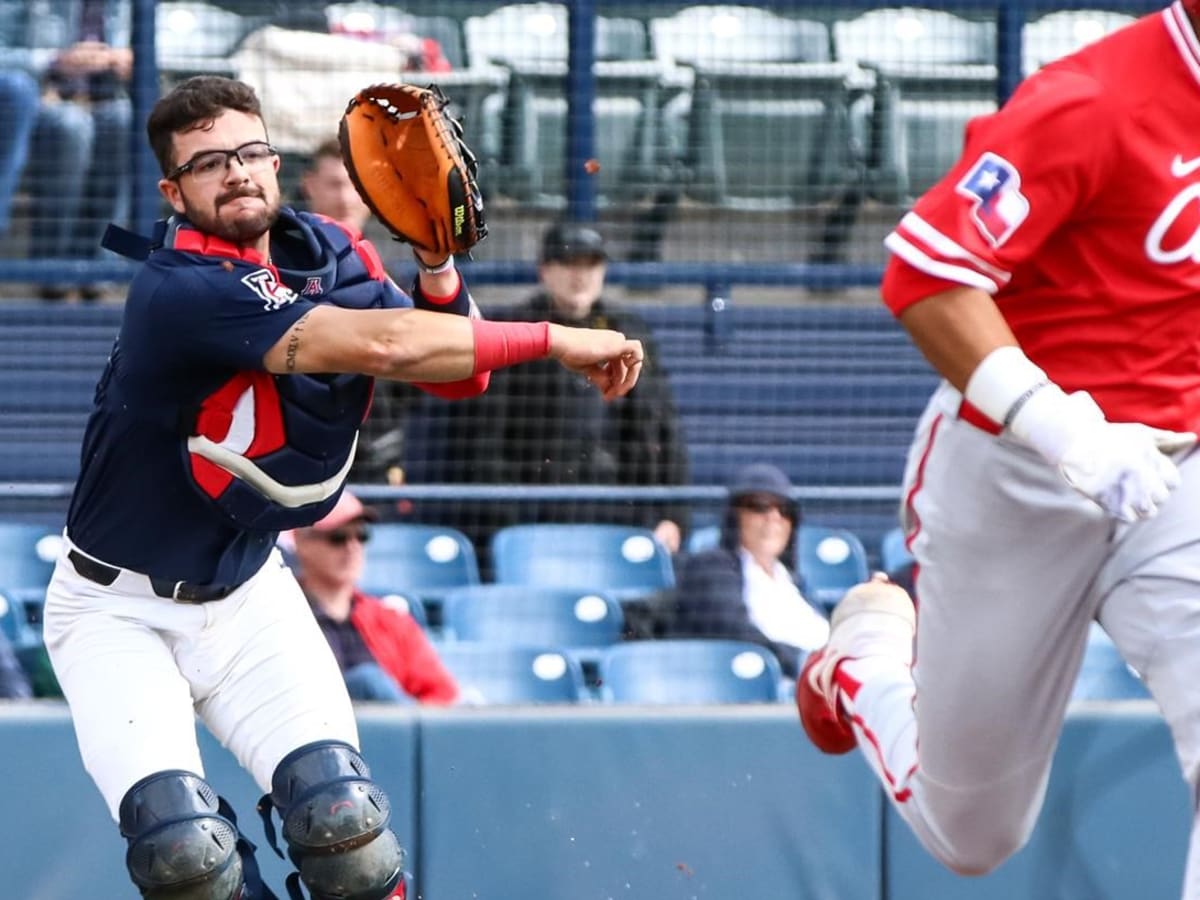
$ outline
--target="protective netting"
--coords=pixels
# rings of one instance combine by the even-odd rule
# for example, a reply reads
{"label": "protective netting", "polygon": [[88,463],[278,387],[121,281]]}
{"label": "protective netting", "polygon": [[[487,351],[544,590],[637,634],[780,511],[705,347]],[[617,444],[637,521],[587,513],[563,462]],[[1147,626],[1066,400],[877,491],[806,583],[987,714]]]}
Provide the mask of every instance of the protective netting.
{"label": "protective netting", "polygon": [[[563,4],[415,0],[400,7],[378,3],[181,2],[157,3],[154,49],[161,91],[195,74],[223,74],[249,81],[260,93],[271,141],[282,156],[281,183],[287,202],[337,216],[357,214],[324,153],[348,98],[367,83],[403,79],[440,84],[465,122],[466,139],[478,155],[491,235],[474,253],[480,276],[463,266],[477,302],[488,317],[556,315],[546,284],[534,286],[532,263],[606,258],[609,277],[602,299],[579,320],[643,336],[651,350],[643,384],[627,399],[605,407],[585,385],[544,363],[497,374],[489,397],[458,404],[441,402],[403,385],[380,385],[352,480],[389,522],[443,526],[465,534],[482,582],[498,576],[492,540],[499,528],[541,522],[631,526],[655,531],[681,552],[715,546],[729,517],[724,491],[747,463],[770,463],[790,481],[806,529],[785,558],[816,605],[827,605],[864,570],[896,560],[893,531],[907,444],[935,376],[876,298],[875,284],[886,257],[881,240],[913,201],[956,161],[967,121],[988,112],[1023,75],[1133,19],[1121,11],[1027,9],[1020,36],[1000,34],[993,8],[926,9],[790,2],[758,6],[602,3],[572,23]],[[18,27],[11,65],[0,72],[0,275],[14,299],[61,299],[68,290],[109,301],[93,306],[0,307],[0,482],[12,486],[0,503],[4,518],[60,526],[95,381],[119,326],[121,285],[80,278],[53,284],[65,261],[102,261],[97,240],[107,221],[129,222],[133,184],[152,190],[161,174],[132,150],[143,140],[130,100],[130,16],[56,26],[27,4],[0,3]],[[592,253],[546,257],[545,226],[583,210],[598,234]],[[370,587],[432,598],[430,618],[439,623],[441,593],[395,569]],[[396,279],[407,288],[413,274],[409,253],[366,222]],[[75,27],[112,48],[100,61],[69,63]],[[21,284],[17,261],[52,259],[35,285]],[[653,632],[657,620],[643,608],[636,626]]]}

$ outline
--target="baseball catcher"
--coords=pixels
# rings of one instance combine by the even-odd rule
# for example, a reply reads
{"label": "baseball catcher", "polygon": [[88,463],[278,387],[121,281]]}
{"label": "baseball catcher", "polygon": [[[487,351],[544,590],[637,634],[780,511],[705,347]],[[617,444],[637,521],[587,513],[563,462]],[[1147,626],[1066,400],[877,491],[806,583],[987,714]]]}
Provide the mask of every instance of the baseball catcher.
{"label": "baseball catcher", "polygon": [[436,85],[424,88],[406,84],[375,84],[360,91],[349,103],[339,127],[339,138],[347,170],[357,189],[374,214],[396,239],[447,259],[454,253],[465,253],[487,235],[481,195],[476,181],[477,161],[464,141],[461,124],[447,113],[448,100]]}
{"label": "baseball catcher", "polygon": [[128,847],[125,867],[144,900],[279,900],[261,877],[253,845],[240,831],[233,809],[206,780],[196,736],[197,715],[265,793],[259,808],[268,842],[295,867],[285,883],[290,900],[403,900],[408,889],[400,838],[391,828],[390,802],[360,753],[356,719],[339,666],[276,542],[279,532],[320,522],[341,498],[377,378],[403,381],[448,398],[482,394],[493,370],[550,357],[589,380],[610,401],[633,390],[645,358],[642,343],[613,330],[530,322],[489,322],[474,316],[468,289],[451,257],[483,236],[477,194],[454,130],[444,121],[413,130],[418,117],[444,118],[440,94],[406,105],[403,90],[362,94],[344,124],[351,160],[377,214],[415,249],[423,264],[408,295],[387,275],[376,249],[353,228],[281,205],[278,152],[269,139],[259,99],[249,84],[218,76],[195,76],[158,99],[145,126],[162,173],[158,189],[173,211],[148,237],[112,228],[103,246],[137,259],[118,344],[98,382],[76,489],[43,612],[46,649],[73,716],[81,755]]}

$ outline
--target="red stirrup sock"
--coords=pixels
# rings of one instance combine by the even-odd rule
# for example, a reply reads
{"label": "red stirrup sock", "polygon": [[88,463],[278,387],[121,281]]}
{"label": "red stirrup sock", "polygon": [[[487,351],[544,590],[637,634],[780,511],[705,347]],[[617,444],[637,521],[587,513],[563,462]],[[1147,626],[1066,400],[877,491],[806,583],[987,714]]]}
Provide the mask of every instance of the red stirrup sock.
{"label": "red stirrup sock", "polygon": [[474,318],[471,322],[474,335],[474,374],[491,371],[516,364],[547,357],[550,347],[550,326],[548,322],[494,322]]}

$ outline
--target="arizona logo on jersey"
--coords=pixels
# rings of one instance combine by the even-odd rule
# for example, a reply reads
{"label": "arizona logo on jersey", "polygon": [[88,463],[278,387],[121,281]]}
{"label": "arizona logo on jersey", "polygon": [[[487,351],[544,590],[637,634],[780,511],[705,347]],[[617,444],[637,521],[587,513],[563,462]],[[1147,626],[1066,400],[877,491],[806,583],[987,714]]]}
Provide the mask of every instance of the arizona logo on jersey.
{"label": "arizona logo on jersey", "polygon": [[269,310],[279,309],[293,303],[298,299],[297,294],[285,285],[279,282],[274,272],[267,267],[253,271],[240,280],[265,301],[264,309]]}
{"label": "arizona logo on jersey", "polygon": [[1011,163],[994,153],[985,152],[955,187],[956,193],[972,201],[972,219],[983,237],[994,247],[999,247],[1009,238],[1026,218],[1030,209],[1028,200],[1020,191],[1020,173]]}

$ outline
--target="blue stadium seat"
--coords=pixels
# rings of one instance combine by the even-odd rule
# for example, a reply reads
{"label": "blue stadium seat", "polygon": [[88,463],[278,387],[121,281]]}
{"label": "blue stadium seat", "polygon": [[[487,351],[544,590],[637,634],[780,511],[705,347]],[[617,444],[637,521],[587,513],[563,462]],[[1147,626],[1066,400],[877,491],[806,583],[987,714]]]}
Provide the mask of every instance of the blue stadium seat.
{"label": "blue stadium seat", "polygon": [[6,368],[0,371],[0,408],[34,412],[44,411],[78,413],[85,417],[91,410],[95,387],[102,368],[102,362],[93,369],[82,370],[48,371],[48,362],[43,361],[16,369]]}
{"label": "blue stadium seat", "polygon": [[79,452],[82,436],[82,427],[74,438],[44,440],[39,437],[28,438],[18,441],[7,441],[0,445],[0,481],[11,482],[72,482],[77,478],[79,470]]}
{"label": "blue stadium seat", "polygon": [[1140,678],[1121,656],[1116,646],[1098,623],[1091,623],[1083,662],[1072,693],[1072,700],[1117,700],[1150,698],[1150,694]]}
{"label": "blue stadium seat", "polygon": [[898,526],[891,529],[884,534],[880,543],[880,563],[883,571],[893,578],[899,573],[907,572],[911,568],[915,561],[905,542],[906,538],[903,529]]}
{"label": "blue stadium seat", "polygon": [[121,308],[98,304],[95,308],[74,307],[61,309],[20,305],[6,306],[0,314],[0,482],[16,481],[71,482],[78,474],[80,443],[98,379],[111,349],[120,321]]}
{"label": "blue stadium seat", "polygon": [[860,538],[848,529],[807,524],[801,524],[797,536],[797,567],[802,591],[810,602],[831,610],[849,588],[869,578],[868,556]]}
{"label": "blue stadium seat", "polygon": [[793,416],[764,413],[740,414],[736,412],[713,414],[693,409],[680,415],[683,429],[690,442],[707,438],[713,443],[744,443],[746,435],[752,435],[756,443],[762,445],[803,444],[816,450],[823,447],[854,445],[876,445],[892,447],[898,453],[906,455],[911,442],[916,420],[911,416],[873,415],[858,416],[827,414]]}
{"label": "blue stadium seat", "polygon": [[778,337],[780,331],[818,331],[822,334],[853,333],[869,338],[882,334],[893,334],[902,342],[908,341],[903,330],[889,311],[880,304],[860,305],[756,305],[752,304],[727,306],[723,312],[715,313],[700,304],[681,305],[672,303],[639,305],[639,313],[656,334],[673,329],[702,329],[715,316],[727,321],[735,334],[745,329],[774,330]]}
{"label": "blue stadium seat", "polygon": [[388,522],[374,525],[365,568],[361,583],[377,591],[415,594],[422,601],[437,600],[450,589],[464,585],[481,583],[478,564],[473,546],[468,538],[456,529],[440,526]]}
{"label": "blue stadium seat", "polygon": [[611,647],[602,654],[600,664],[601,696],[606,702],[652,704],[767,703],[777,701],[782,677],[778,661],[770,651],[756,644],[737,641],[707,640],[654,640],[622,643]]}
{"label": "blue stadium seat", "polygon": [[756,373],[743,371],[715,379],[710,374],[690,373],[669,376],[679,411],[766,413],[781,415],[812,415],[820,413],[855,416],[870,414],[909,415],[915,423],[937,384],[937,377],[931,373],[905,376],[860,374],[854,375],[815,375],[777,380],[764,378]]}
{"label": "blue stadium seat", "polygon": [[410,615],[423,629],[429,627],[429,619],[425,604],[418,596],[413,593],[398,592],[389,588],[384,588],[377,590],[363,586],[364,593],[377,597],[384,605],[402,614]]}
{"label": "blue stadium seat", "polygon": [[477,642],[440,642],[435,645],[440,659],[456,680],[460,691],[460,701],[466,704],[490,705],[495,704],[575,703],[590,699],[580,663],[569,654],[557,649]]}
{"label": "blue stadium seat", "polygon": [[457,640],[476,641],[528,646],[557,646],[576,650],[610,645],[620,640],[624,626],[623,610],[616,599],[601,591],[530,585],[486,584],[455,589],[446,595],[443,602],[443,634]]}
{"label": "blue stadium seat", "polygon": [[35,524],[8,521],[0,523],[0,589],[44,589],[49,582],[61,542],[61,536],[57,529]]}
{"label": "blue stadium seat", "polygon": [[[849,529],[834,527],[802,524],[798,530],[796,539],[798,580],[807,599],[819,606],[829,609],[838,602],[848,588],[869,578],[868,558],[861,539]],[[689,535],[686,546],[687,552],[694,553],[713,548],[719,543],[720,526],[707,526],[695,530]]]}
{"label": "blue stadium seat", "polygon": [[886,443],[807,444],[803,435],[796,435],[797,443],[767,444],[753,440],[754,434],[745,434],[738,443],[730,433],[688,434],[687,449],[691,479],[696,484],[722,484],[747,458],[775,465],[796,484],[817,485],[843,484],[854,485],[895,485],[902,481],[909,440]]}
{"label": "blue stadium seat", "polygon": [[498,583],[553,586],[592,589],[599,587],[622,600],[652,595],[674,587],[674,575],[670,555],[649,530],[615,525],[589,524],[546,524],[511,525],[493,534],[491,549]]}
{"label": "blue stadium seat", "polygon": [[719,525],[708,525],[693,529],[686,540],[685,547],[686,552],[692,554],[703,552],[715,548],[719,545],[721,528]]}
{"label": "blue stadium seat", "polygon": [[658,345],[665,368],[673,375],[701,372],[713,374],[728,372],[745,372],[747,358],[754,359],[754,373],[773,379],[785,379],[815,375],[828,377],[846,374],[895,375],[926,375],[930,369],[928,362],[914,351],[897,351],[891,347],[877,346],[844,346],[840,344],[826,344],[824,338],[817,336],[777,348],[759,343],[750,336],[725,347],[725,353],[714,355],[696,353],[696,346],[680,347]]}

